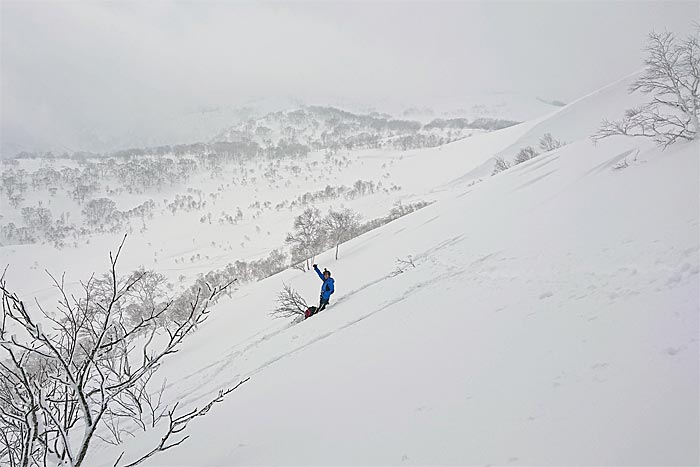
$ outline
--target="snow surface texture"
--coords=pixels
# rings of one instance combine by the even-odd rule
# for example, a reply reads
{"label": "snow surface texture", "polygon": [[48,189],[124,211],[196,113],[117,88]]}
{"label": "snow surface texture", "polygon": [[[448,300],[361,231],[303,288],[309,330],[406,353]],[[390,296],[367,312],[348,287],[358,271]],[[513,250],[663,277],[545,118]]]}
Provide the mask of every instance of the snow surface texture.
{"label": "snow surface texture", "polygon": [[[569,144],[489,178],[474,171],[498,154],[521,143],[538,128],[567,128],[568,123],[620,117],[629,99],[624,81],[605,90],[606,108],[600,109],[593,94],[541,120],[432,149],[411,151],[395,163],[391,178],[420,200],[430,196],[438,202],[342,245],[338,262],[330,250],[317,258],[318,265],[332,269],[337,289],[326,311],[297,325],[268,317],[283,280],[314,301],[321,283],[314,274],[290,270],[242,288],[216,305],[209,319],[161,369],[160,377],[167,377],[166,397],[186,409],[205,404],[219,390],[250,376],[250,380],[190,426],[187,443],[151,459],[147,465],[507,465],[698,465],[698,453],[698,332],[699,210],[698,144],[678,144],[663,152],[642,139],[612,138],[593,145],[584,130],[571,128],[565,137]],[[111,465],[122,449],[102,445],[93,448],[89,465]],[[128,441],[126,457],[136,457],[158,441],[157,431]],[[391,155],[377,151],[362,153],[368,162]],[[400,267],[396,260],[412,255],[415,267]],[[12,255],[28,254],[22,247]]]}

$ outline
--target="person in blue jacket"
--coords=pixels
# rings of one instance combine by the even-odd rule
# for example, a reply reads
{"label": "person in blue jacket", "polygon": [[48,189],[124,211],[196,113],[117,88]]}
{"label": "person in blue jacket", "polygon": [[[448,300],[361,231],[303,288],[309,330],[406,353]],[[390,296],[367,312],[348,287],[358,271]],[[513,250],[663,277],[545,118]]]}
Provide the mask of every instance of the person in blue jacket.
{"label": "person in blue jacket", "polygon": [[313,267],[315,271],[323,282],[321,289],[320,300],[319,306],[317,312],[323,311],[329,303],[330,296],[334,291],[334,280],[331,276],[331,272],[324,268],[323,274],[315,263],[314,264]]}

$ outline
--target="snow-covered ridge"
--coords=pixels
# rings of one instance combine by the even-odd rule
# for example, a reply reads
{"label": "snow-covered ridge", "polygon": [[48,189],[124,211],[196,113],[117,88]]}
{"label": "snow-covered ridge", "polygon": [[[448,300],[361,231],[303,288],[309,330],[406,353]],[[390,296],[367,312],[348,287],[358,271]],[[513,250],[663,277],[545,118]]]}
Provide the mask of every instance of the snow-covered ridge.
{"label": "snow-covered ridge", "polygon": [[271,113],[311,106],[340,108],[358,114],[378,113],[394,115],[396,119],[417,120],[424,124],[436,119],[465,118],[471,120],[485,118],[520,121],[531,119],[549,112],[557,106],[542,99],[507,93],[490,93],[470,96],[458,99],[434,99],[423,102],[387,100],[370,103],[335,96],[317,97],[272,97],[256,98],[228,105],[203,105],[172,111],[157,118],[147,115],[134,115],[125,129],[115,133],[114,127],[71,128],[47,126],[47,122],[36,128],[3,128],[3,139],[0,143],[0,158],[11,158],[22,152],[39,153],[51,152],[58,155],[66,153],[83,152],[100,153],[122,151],[132,148],[181,145],[210,140],[231,128],[252,120],[260,119]]}
{"label": "snow-covered ridge", "polygon": [[481,117],[471,120],[464,118],[434,118],[424,123],[417,120],[395,118],[386,113],[374,112],[363,114],[354,113],[334,107],[320,106],[309,106],[291,110],[287,110],[271,113],[262,118],[241,123],[215,136],[212,141],[253,142],[272,151],[276,150],[282,145],[286,147],[298,145],[314,150],[337,151],[343,149],[372,148],[390,148],[402,150],[425,147],[435,147],[485,131],[493,131],[518,123],[511,120]]}
{"label": "snow-covered ridge", "polygon": [[633,108],[644,102],[645,96],[638,93],[634,94],[628,91],[630,85],[639,75],[639,71],[620,79],[600,89],[594,91],[542,117],[526,122],[527,129],[516,139],[492,154],[492,157],[485,159],[482,164],[457,178],[455,182],[469,182],[486,177],[491,176],[497,158],[502,158],[511,162],[521,149],[531,146],[540,152],[538,145],[542,137],[547,134],[564,144],[589,139],[598,129],[603,119],[618,120],[626,109]]}
{"label": "snow-covered ridge", "polygon": [[545,133],[549,133],[564,141],[576,141],[588,138],[598,129],[603,118],[613,119],[619,119],[626,109],[633,108],[644,102],[647,97],[640,93],[630,93],[628,90],[630,86],[639,76],[641,72],[636,72],[598,90],[594,91],[555,111],[551,114],[537,119],[538,123],[531,128],[529,132],[524,135],[509,148],[501,152],[502,155],[517,152],[517,148],[529,145],[536,145],[539,138]]}

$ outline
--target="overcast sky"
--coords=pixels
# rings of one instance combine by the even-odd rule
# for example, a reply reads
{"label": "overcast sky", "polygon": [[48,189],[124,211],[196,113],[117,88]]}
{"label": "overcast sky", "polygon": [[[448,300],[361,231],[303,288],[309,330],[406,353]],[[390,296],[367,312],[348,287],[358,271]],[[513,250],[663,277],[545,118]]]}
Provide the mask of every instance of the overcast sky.
{"label": "overcast sky", "polygon": [[92,2],[2,2],[2,139],[30,139],[42,133],[44,139],[65,134],[98,133],[102,139],[122,133],[143,122],[155,123],[160,118],[189,107],[234,104],[263,96],[336,96],[366,103],[389,96],[416,103],[489,91],[506,91],[569,101],[641,68],[645,35],[653,29],[687,33],[700,14],[698,2],[623,2],[397,3],[305,3],[155,2],[114,3]]}

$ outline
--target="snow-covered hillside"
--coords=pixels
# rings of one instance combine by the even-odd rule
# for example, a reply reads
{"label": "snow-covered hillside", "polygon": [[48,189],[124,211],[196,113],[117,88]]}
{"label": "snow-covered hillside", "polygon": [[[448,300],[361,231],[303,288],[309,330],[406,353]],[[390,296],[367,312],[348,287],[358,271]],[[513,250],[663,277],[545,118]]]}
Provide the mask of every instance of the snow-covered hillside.
{"label": "snow-covered hillside", "polygon": [[97,120],[99,121],[82,122],[83,127],[76,127],[77,121],[58,123],[48,117],[44,120],[35,122],[31,129],[8,126],[2,129],[3,138],[0,142],[0,159],[13,157],[22,152],[29,152],[62,154],[80,151],[98,152],[108,152],[143,147],[194,143],[200,141],[206,141],[226,128],[244,121],[261,117],[269,113],[297,107],[303,103],[298,98],[269,98],[248,99],[232,105],[204,105],[171,110],[155,109],[158,114],[148,113],[138,113],[130,115],[127,122]]}
{"label": "snow-covered hillside", "polygon": [[489,93],[475,93],[462,96],[456,96],[427,98],[416,100],[417,96],[410,100],[402,100],[390,95],[367,104],[349,99],[331,98],[308,100],[307,105],[330,105],[348,110],[357,113],[387,113],[403,119],[419,120],[423,123],[427,123],[436,118],[466,118],[472,120],[479,118],[491,118],[524,121],[540,117],[549,113],[564,104],[556,100],[510,92],[493,92]]}
{"label": "snow-covered hillside", "polygon": [[[431,205],[342,244],[337,262],[329,250],[315,260],[332,271],[337,289],[327,310],[296,325],[269,317],[284,281],[315,302],[321,281],[314,274],[291,269],[241,288],[214,306],[211,317],[160,370],[158,377],[167,379],[165,397],[186,409],[203,406],[219,390],[251,378],[203,417],[192,421],[186,443],[150,459],[148,465],[692,465],[700,462],[698,420],[699,213],[698,142],[676,145],[664,151],[644,140],[615,137],[593,144],[582,122],[618,117],[630,103],[624,80],[537,120],[430,149],[406,150],[368,149],[346,153],[348,164],[330,165],[323,152],[312,153],[298,178],[290,167],[278,187],[273,181],[250,182],[250,165],[241,184],[242,168],[224,174],[240,183],[222,189],[216,210],[263,201],[280,202],[327,185],[350,185],[363,174],[400,188],[346,200],[325,200],[320,207],[343,203],[371,218],[386,212],[395,201],[435,200]],[[200,222],[201,213],[158,214],[145,230],[128,239],[122,266],[125,272],[143,263],[171,274],[195,274],[236,259],[261,256],[280,244],[298,207],[270,210],[231,226]],[[89,245],[56,250],[49,245],[2,246],[3,261],[12,264],[7,280],[19,291],[49,304],[54,297],[35,264],[57,271],[70,268],[71,281],[108,266],[106,251],[116,246],[118,234],[91,236]],[[535,142],[547,131],[569,143],[490,177],[494,157]],[[125,461],[149,450],[162,434],[157,431],[132,438],[123,446],[94,445],[90,453],[90,465],[111,465],[125,448]],[[205,173],[188,182],[200,189],[215,180]],[[244,230],[260,223],[260,234],[240,243]],[[179,259],[199,254],[209,260],[182,265]]]}
{"label": "snow-covered hillside", "polygon": [[[189,406],[249,375],[253,378],[204,419],[192,424],[190,446],[153,460],[152,465],[206,465],[451,464],[591,465],[694,464],[698,459],[698,221],[697,144],[660,153],[655,149],[642,151],[637,163],[620,172],[610,169],[630,148],[630,141],[609,141],[595,149],[584,142],[483,183],[346,245],[343,259],[335,263],[329,254],[318,261],[335,272],[337,295],[331,307],[321,315],[294,327],[269,322],[264,315],[283,279],[313,297],[319,282],[315,277],[292,271],[259,283],[217,310],[218,315],[195,335],[180,356],[164,368],[171,385],[167,390]],[[416,266],[394,276],[396,258],[414,257]]]}
{"label": "snow-covered hillside", "polygon": [[424,122],[417,119],[398,119],[389,114],[374,112],[367,114],[357,114],[333,107],[321,106],[311,106],[301,108],[270,113],[259,119],[252,119],[229,128],[214,137],[211,141],[242,142],[254,142],[272,153],[281,152],[295,152],[304,154],[310,150],[324,150],[332,152],[364,148],[410,149],[439,146],[480,133],[504,128],[514,125],[517,121],[497,118],[479,117],[471,120],[457,115],[453,118],[431,118]]}
{"label": "snow-covered hillside", "polygon": [[187,144],[200,141],[221,140],[234,128],[245,128],[245,123],[251,120],[263,119],[266,115],[306,107],[318,107],[331,106],[359,114],[392,114],[396,119],[413,120],[426,124],[435,119],[465,118],[472,120],[483,118],[516,121],[524,121],[544,115],[557,108],[556,101],[509,93],[489,93],[469,96],[457,99],[436,98],[420,102],[387,99],[371,103],[335,96],[297,98],[287,97],[269,97],[248,99],[231,105],[207,105],[168,111],[158,116],[147,114],[132,115],[127,122],[91,122],[94,126],[82,128],[71,127],[68,123],[58,125],[52,120],[36,122],[32,132],[10,126],[3,128],[3,137],[0,143],[0,158],[10,158],[21,152],[50,152],[60,154],[78,151],[108,152],[153,146]]}

